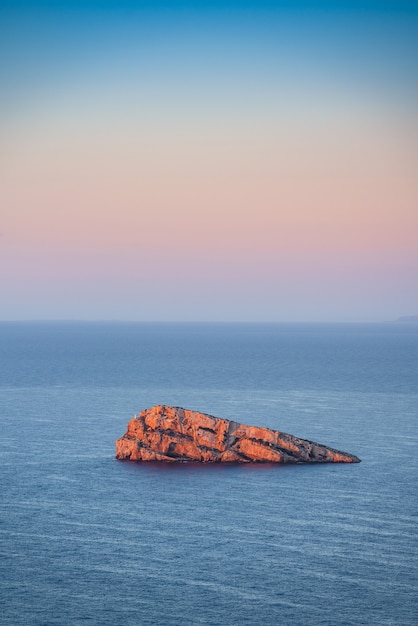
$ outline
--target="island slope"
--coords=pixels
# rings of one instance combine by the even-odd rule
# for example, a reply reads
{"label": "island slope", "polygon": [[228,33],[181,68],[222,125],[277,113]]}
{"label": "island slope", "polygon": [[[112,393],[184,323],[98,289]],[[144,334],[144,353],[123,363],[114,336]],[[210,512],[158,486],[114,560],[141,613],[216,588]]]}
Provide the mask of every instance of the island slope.
{"label": "island slope", "polygon": [[226,463],[358,463],[361,459],[353,455],[284,433],[266,428],[246,425],[236,422],[181,408],[159,405],[143,411],[128,422],[128,429],[124,436],[116,441],[116,458],[122,460],[142,461]]}

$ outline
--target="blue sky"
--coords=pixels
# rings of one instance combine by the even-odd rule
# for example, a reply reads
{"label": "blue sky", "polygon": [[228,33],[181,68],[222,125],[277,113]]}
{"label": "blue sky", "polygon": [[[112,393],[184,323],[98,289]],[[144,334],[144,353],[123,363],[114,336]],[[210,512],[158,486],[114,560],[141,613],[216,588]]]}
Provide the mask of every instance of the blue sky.
{"label": "blue sky", "polygon": [[417,169],[418,139],[418,8],[416,2],[239,2],[93,2],[21,2],[14,0],[0,6],[0,231],[0,288],[3,298],[0,319],[101,319],[277,321],[390,319],[418,311],[418,211]]}

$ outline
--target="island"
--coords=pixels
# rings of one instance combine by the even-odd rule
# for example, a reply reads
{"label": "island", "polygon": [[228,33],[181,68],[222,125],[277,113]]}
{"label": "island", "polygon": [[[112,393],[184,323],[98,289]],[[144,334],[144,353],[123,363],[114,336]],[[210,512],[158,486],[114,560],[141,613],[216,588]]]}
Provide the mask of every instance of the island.
{"label": "island", "polygon": [[397,323],[418,324],[418,315],[410,315],[408,316],[404,316],[400,317],[396,320],[396,324]]}
{"label": "island", "polygon": [[233,421],[178,407],[159,405],[145,410],[129,421],[127,431],[122,437],[116,440],[116,458],[120,460],[170,462],[231,463],[277,463],[281,464],[310,463],[359,463],[360,459],[354,455],[268,428],[246,425]]}

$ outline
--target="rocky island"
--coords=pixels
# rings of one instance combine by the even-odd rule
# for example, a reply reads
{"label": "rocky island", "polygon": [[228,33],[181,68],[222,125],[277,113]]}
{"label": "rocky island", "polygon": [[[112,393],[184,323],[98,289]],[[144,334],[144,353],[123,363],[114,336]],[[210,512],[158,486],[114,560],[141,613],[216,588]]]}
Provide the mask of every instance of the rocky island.
{"label": "rocky island", "polygon": [[361,460],[356,456],[281,432],[262,427],[244,425],[240,423],[181,408],[160,405],[145,410],[128,422],[127,432],[116,443],[116,458],[121,460],[144,461],[224,463],[357,463]]}

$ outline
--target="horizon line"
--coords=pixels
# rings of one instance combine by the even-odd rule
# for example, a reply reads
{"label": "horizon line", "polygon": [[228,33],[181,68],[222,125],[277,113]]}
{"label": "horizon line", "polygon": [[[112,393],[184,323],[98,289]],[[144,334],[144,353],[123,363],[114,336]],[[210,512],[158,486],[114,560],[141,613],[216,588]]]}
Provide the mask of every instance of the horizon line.
{"label": "horizon line", "polygon": [[243,324],[265,325],[280,324],[366,324],[403,323],[418,323],[418,315],[410,315],[406,316],[401,316],[395,319],[382,319],[366,320],[362,319],[350,320],[314,320],[310,319],[302,320],[146,320],[124,319],[76,319],[68,318],[50,319],[46,318],[34,319],[0,319],[0,323],[49,323],[100,324],[145,324],[149,325],[154,324],[166,325],[175,324],[181,325],[190,324],[236,325]]}

